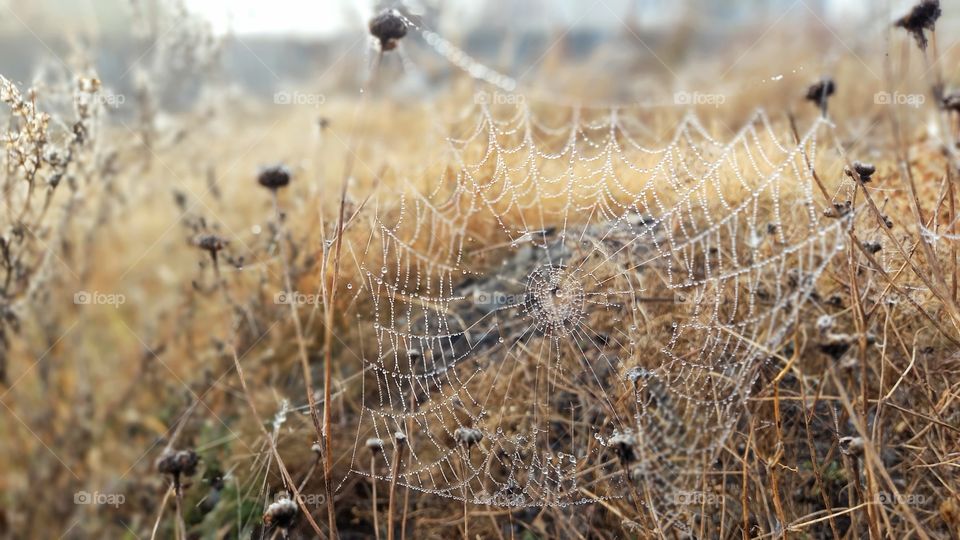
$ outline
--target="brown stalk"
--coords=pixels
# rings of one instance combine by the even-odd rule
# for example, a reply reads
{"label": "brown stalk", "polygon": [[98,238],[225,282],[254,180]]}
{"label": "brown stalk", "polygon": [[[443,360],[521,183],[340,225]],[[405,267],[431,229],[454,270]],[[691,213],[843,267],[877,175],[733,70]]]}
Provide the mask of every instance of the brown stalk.
{"label": "brown stalk", "polygon": [[[866,424],[867,414],[867,360],[866,353],[868,345],[867,338],[867,325],[857,272],[858,261],[856,259],[854,250],[847,250],[848,255],[849,287],[853,301],[854,313],[854,320],[857,336],[860,370],[861,405],[859,410],[861,422]],[[867,506],[868,524],[871,538],[879,538],[880,534],[877,524],[874,506]],[[875,492],[871,468],[867,467],[867,483],[868,499],[873,501]],[[854,242],[858,243],[855,231],[856,222],[852,222],[850,232],[850,236]],[[853,200],[855,208],[857,194],[861,183],[857,182],[854,188]],[[854,474],[858,494],[861,490],[859,476]]]}
{"label": "brown stalk", "polygon": [[[317,437],[325,440],[324,435],[327,431],[322,429],[317,411],[313,382],[305,340],[297,306],[295,302],[289,302],[297,342],[298,354],[304,378],[305,390],[311,417]],[[293,293],[291,274],[285,248],[284,222],[280,208],[277,190],[272,190],[272,194],[275,218],[277,223],[279,252],[283,271],[284,287],[288,293]],[[329,460],[329,447],[324,447],[325,466],[324,471],[325,503],[328,511],[329,527],[331,534],[331,538],[336,538],[336,528],[334,520],[332,484],[330,477],[330,470],[326,465]],[[324,407],[325,415],[328,408],[329,394],[325,392],[325,403]]]}
{"label": "brown stalk", "polygon": [[308,522],[319,537],[324,537],[323,532],[311,514],[310,509],[301,495],[296,483],[289,472],[278,451],[272,434],[266,429],[266,425],[259,414],[246,383],[236,350],[231,343],[231,353],[245,399],[263,435],[269,444],[271,452],[276,460],[282,476],[286,485],[291,491],[295,499],[298,503]]}
{"label": "brown stalk", "polygon": [[858,435],[864,438],[864,460],[870,462],[871,466],[875,467],[893,495],[898,505],[903,511],[908,521],[913,525],[918,536],[924,539],[929,538],[916,516],[903,497],[886,470],[872,442],[867,435],[864,425],[860,423],[855,414],[855,410],[846,391],[837,376],[833,365],[828,365],[828,371],[844,407],[854,422]]}
{"label": "brown stalk", "polygon": [[404,449],[407,443],[405,439],[399,440],[395,436],[395,448],[392,465],[392,476],[389,489],[388,510],[388,540],[394,540],[394,513],[396,484],[398,479],[402,462],[402,457]]}
{"label": "brown stalk", "polygon": [[370,464],[370,474],[372,489],[372,507],[375,536],[376,540],[380,540],[380,535],[378,513],[377,504],[378,506],[377,487],[377,479],[375,474],[376,470],[375,466],[376,458],[376,454],[371,451]]}

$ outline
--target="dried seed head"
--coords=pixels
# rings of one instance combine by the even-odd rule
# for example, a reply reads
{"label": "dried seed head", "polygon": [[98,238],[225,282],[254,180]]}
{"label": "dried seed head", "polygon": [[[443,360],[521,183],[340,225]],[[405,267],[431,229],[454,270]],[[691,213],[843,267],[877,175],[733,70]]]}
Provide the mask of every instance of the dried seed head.
{"label": "dried seed head", "polygon": [[818,105],[824,115],[826,114],[828,98],[836,92],[836,86],[833,80],[829,78],[824,78],[808,87],[806,95],[806,99]]}
{"label": "dried seed head", "polygon": [[852,210],[852,201],[847,200],[842,203],[834,202],[831,208],[826,209],[823,214],[827,217],[838,218],[848,215]]}
{"label": "dried seed head", "polygon": [[912,34],[916,40],[918,45],[922,49],[926,49],[927,45],[927,38],[923,30],[928,30],[933,31],[935,27],[935,23],[942,13],[939,0],[921,0],[908,14],[902,17],[895,22],[894,26],[902,28]]}
{"label": "dried seed head", "polygon": [[480,430],[473,428],[461,427],[454,431],[454,437],[457,442],[469,448],[470,447],[477,444],[482,440],[483,436],[482,432]]}
{"label": "dried seed head", "polygon": [[201,249],[210,252],[211,254],[215,254],[226,247],[228,240],[214,234],[203,234],[197,236],[194,240],[194,244]]}
{"label": "dried seed head", "polygon": [[875,166],[869,163],[862,163],[864,162],[854,161],[854,170],[865,180],[873,175],[876,171]]}
{"label": "dried seed head", "polygon": [[369,30],[371,34],[379,40],[382,51],[388,51],[394,49],[397,45],[399,40],[403,38],[407,32],[407,28],[406,24],[398,11],[394,9],[386,9],[369,21]]}
{"label": "dried seed head", "polygon": [[272,190],[276,190],[286,186],[290,183],[292,175],[291,171],[285,166],[281,164],[261,168],[258,175],[258,183],[262,186]]}
{"label": "dried seed head", "polygon": [[882,245],[878,242],[872,242],[866,241],[862,243],[864,250],[872,255],[877,253],[882,250]]}
{"label": "dried seed head", "polygon": [[311,451],[319,456],[322,452],[322,449],[319,443],[315,442],[316,443],[313,443],[311,447]]}
{"label": "dried seed head", "polygon": [[650,372],[642,367],[636,366],[631,368],[627,371],[625,375],[625,379],[631,382],[635,385],[640,381],[644,380],[650,377]]}
{"label": "dried seed head", "polygon": [[946,110],[955,112],[960,113],[960,91],[952,92],[944,96],[942,100],[942,107]]}
{"label": "dried seed head", "polygon": [[857,457],[863,454],[865,442],[862,437],[856,437],[849,436],[839,439],[839,446],[841,451],[846,455]]}
{"label": "dried seed head", "polygon": [[615,452],[622,463],[629,463],[635,461],[637,457],[635,448],[637,444],[637,439],[631,431],[624,432],[615,432],[609,441],[609,445]]}
{"label": "dried seed head", "polygon": [[400,446],[406,444],[406,435],[399,431],[398,431],[394,433],[394,438],[397,446]]}
{"label": "dried seed head", "polygon": [[368,438],[365,444],[367,448],[371,450],[371,452],[375,454],[381,452],[383,448],[384,444],[383,440],[379,438]]}
{"label": "dried seed head", "polygon": [[199,456],[192,450],[182,450],[176,451],[168,448],[158,459],[156,463],[157,470],[163,474],[169,474],[175,477],[184,476],[191,476],[196,472],[196,468],[199,462]]}
{"label": "dried seed head", "polygon": [[[863,183],[867,183],[871,181],[871,177],[876,171],[875,166],[869,163],[864,163],[856,160],[853,164],[852,169],[845,169],[845,173],[850,177]],[[853,176],[855,172],[857,176]]]}
{"label": "dried seed head", "polygon": [[263,515],[263,522],[268,527],[277,527],[283,529],[289,529],[295,522],[297,515],[297,504],[284,493],[273,503],[268,506],[266,511]]}

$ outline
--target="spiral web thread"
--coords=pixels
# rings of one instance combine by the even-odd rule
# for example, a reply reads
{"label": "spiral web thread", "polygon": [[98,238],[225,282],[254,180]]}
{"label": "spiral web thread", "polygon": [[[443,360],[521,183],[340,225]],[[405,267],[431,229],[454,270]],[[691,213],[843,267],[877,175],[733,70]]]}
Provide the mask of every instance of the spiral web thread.
{"label": "spiral web thread", "polygon": [[[796,144],[781,141],[764,111],[757,112],[727,143],[712,138],[694,115],[685,116],[662,147],[646,147],[634,133],[643,121],[619,110],[584,111],[573,109],[541,115],[522,103],[506,113],[480,103],[448,141],[455,162],[431,189],[408,189],[393,206],[381,201],[362,267],[364,282],[357,292],[371,307],[358,315],[363,341],[377,346],[365,352],[364,403],[351,470],[421,491],[480,504],[507,506],[566,506],[633,494],[663,512],[688,502],[675,494],[704,489],[702,475],[732,431],[765,363],[779,346],[828,261],[843,245],[850,217],[826,218],[815,202],[809,163],[815,162],[817,137],[830,123],[818,118]],[[365,452],[376,453],[373,469]]]}

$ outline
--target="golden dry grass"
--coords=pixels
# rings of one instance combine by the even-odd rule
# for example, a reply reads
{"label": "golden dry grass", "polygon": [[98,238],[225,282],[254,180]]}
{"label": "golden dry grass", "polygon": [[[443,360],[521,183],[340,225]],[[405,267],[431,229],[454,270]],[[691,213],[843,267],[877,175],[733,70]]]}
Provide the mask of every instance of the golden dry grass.
{"label": "golden dry grass", "polygon": [[[644,511],[636,493],[582,507],[537,509],[470,505],[377,482],[378,498],[373,502],[370,479],[347,472],[366,463],[363,403],[375,399],[361,359],[377,346],[355,320],[372,308],[362,268],[378,266],[376,220],[397,220],[399,195],[430,190],[460,168],[442,140],[463,131],[447,124],[474,97],[471,88],[455,88],[414,107],[387,96],[332,100],[322,109],[330,127],[318,132],[316,115],[295,108],[265,111],[241,101],[221,101],[211,114],[185,113],[147,149],[137,125],[90,125],[94,143],[80,144],[68,170],[73,177],[52,192],[48,211],[39,194],[26,201],[28,164],[9,166],[3,238],[23,252],[23,266],[1,307],[10,312],[3,392],[0,534],[11,537],[102,536],[174,537],[180,520],[190,537],[270,536],[260,525],[265,501],[284,486],[277,455],[305,495],[326,496],[322,464],[311,446],[318,438],[310,415],[291,411],[271,442],[264,434],[282,403],[307,404],[301,360],[307,363],[319,399],[323,397],[325,351],[332,353],[330,455],[336,492],[333,506],[341,537],[371,537],[375,518],[385,538],[388,519],[406,526],[402,537],[444,538],[466,534],[489,538],[654,537],[671,523]],[[820,140],[815,168],[831,202],[852,201],[858,212],[847,249],[834,259],[780,349],[773,352],[735,429],[720,451],[708,485],[726,503],[707,519],[690,519],[696,537],[845,537],[959,537],[960,529],[957,461],[960,456],[960,364],[956,240],[943,237],[925,246],[913,211],[905,172],[912,174],[925,227],[943,232],[952,222],[957,177],[927,126],[938,116],[958,120],[931,107],[895,110],[904,142],[897,143],[887,109],[868,105],[881,83],[864,84],[860,61],[848,58],[831,71],[842,92],[829,104],[836,130]],[[794,136],[787,114],[795,115],[802,133],[817,112],[800,98],[810,74],[803,73],[776,87],[747,88],[723,107],[697,110],[711,136],[724,140],[762,105],[783,141]],[[168,481],[153,465],[165,446],[196,449],[203,461],[199,472],[185,486],[181,517],[176,517]],[[649,327],[624,365],[655,365],[664,327],[677,316],[669,305],[648,307]],[[269,193],[255,184],[256,167],[281,160],[294,168],[294,182],[278,196],[285,217],[279,229]],[[912,42],[902,36],[893,42],[903,58],[893,68],[900,91],[926,91]],[[673,108],[642,110],[633,118],[655,145],[680,119]],[[877,213],[842,169],[853,158],[873,162],[878,170],[867,189]],[[273,302],[289,271],[294,290],[318,295],[319,300],[297,308],[298,332],[288,305]],[[488,218],[472,220],[465,235],[488,244],[505,240],[499,224]],[[210,256],[191,243],[203,231],[231,241],[214,270]],[[341,184],[348,186],[336,297],[331,301]],[[77,290],[124,295],[120,306],[74,304]],[[74,504],[78,491],[124,495],[117,507]],[[553,126],[569,121],[571,109],[533,102],[530,107]],[[747,195],[728,171],[721,171],[725,198],[735,202]],[[518,369],[511,392],[536,395],[532,373]],[[594,398],[580,381],[560,378],[558,387],[585,402]],[[327,502],[313,504],[311,516],[322,532],[328,531]],[[613,329],[622,321],[601,311],[589,319],[592,327]],[[839,437],[863,437],[864,451],[841,452]],[[784,208],[783,224],[802,224],[802,205]],[[509,411],[500,423],[509,430],[525,422],[525,412]],[[533,219],[528,213],[503,210],[496,215],[514,224]],[[951,52],[940,63],[954,84],[957,55]],[[312,538],[315,529],[302,515],[293,534]],[[821,314],[833,317],[832,338],[815,328]],[[470,384],[505,393],[488,373]],[[622,170],[627,186],[642,186],[646,178]],[[856,248],[860,242],[881,242],[877,254]],[[780,196],[788,202],[803,191],[795,185]],[[430,238],[443,244],[450,232],[437,228]],[[677,195],[669,186],[656,186],[665,201]],[[44,160],[41,177],[56,167]],[[869,64],[883,70],[880,55]],[[887,230],[878,212],[893,221]],[[635,154],[636,164],[654,159]]]}

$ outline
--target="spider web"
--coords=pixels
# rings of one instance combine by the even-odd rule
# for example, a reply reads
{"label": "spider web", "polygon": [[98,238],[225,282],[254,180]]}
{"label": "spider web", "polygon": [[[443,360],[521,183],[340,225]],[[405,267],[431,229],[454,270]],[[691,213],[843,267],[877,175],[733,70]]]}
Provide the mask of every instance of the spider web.
{"label": "spider web", "polygon": [[[815,160],[818,134],[831,125],[820,118],[794,143],[779,139],[766,113],[759,111],[725,143],[713,138],[693,114],[683,117],[661,146],[642,142],[646,122],[639,112],[616,109],[536,109],[523,103],[513,108],[491,107],[489,94],[455,127],[449,144],[454,163],[433,187],[406,189],[393,204],[381,200],[362,268],[364,280],[358,293],[370,306],[359,314],[364,341],[377,347],[365,357],[363,415],[358,428],[352,470],[424,492],[480,504],[504,506],[566,506],[633,494],[659,511],[687,503],[674,495],[696,487],[736,424],[764,363],[778,347],[832,256],[843,247],[850,217],[826,218],[815,203],[809,164]],[[365,457],[372,450],[379,457],[371,470]]]}

